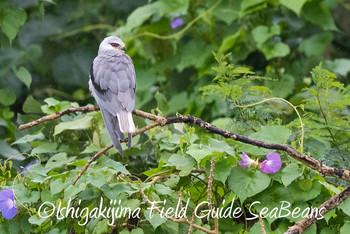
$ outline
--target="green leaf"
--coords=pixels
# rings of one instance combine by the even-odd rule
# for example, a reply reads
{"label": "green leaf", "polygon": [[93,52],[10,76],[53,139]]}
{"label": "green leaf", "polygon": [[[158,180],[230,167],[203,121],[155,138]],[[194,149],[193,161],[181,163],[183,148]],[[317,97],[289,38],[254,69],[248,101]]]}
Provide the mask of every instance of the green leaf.
{"label": "green leaf", "polygon": [[21,202],[31,204],[31,203],[35,203],[39,200],[40,196],[40,193],[38,191],[26,189],[20,189],[22,190],[18,191],[15,193],[17,197]]}
{"label": "green leaf", "polygon": [[55,194],[59,193],[64,190],[65,186],[65,185],[62,180],[62,178],[58,178],[54,180],[50,183],[50,190],[51,194]]}
{"label": "green leaf", "polygon": [[[165,218],[160,216],[160,214],[153,210],[152,209],[152,214],[150,210],[146,210],[144,213],[145,218],[146,218],[153,227],[155,229],[159,226],[166,222],[168,220]],[[156,204],[155,205],[156,207]]]}
{"label": "green leaf", "polygon": [[64,165],[68,163],[67,153],[59,153],[57,154],[56,154],[51,157],[50,157],[45,166],[46,172],[50,171],[56,168],[60,168],[64,166]]}
{"label": "green leaf", "polygon": [[162,195],[171,195],[173,193],[171,189],[168,187],[164,185],[160,184],[156,184],[153,186],[157,193],[161,194]]}
{"label": "green leaf", "polygon": [[296,163],[292,163],[288,165],[282,170],[282,181],[285,187],[287,187],[293,181],[297,178],[302,175],[302,171],[298,166]]}
{"label": "green leaf", "polygon": [[108,224],[109,220],[108,219],[104,219],[102,220],[97,222],[96,226],[94,227],[93,234],[101,234],[108,233],[108,228],[109,228]]}
{"label": "green leaf", "polygon": [[47,174],[44,167],[42,166],[44,165],[39,164],[35,164],[31,166],[27,169],[28,172],[32,174],[36,174],[46,177],[47,175]]}
{"label": "green leaf", "polygon": [[81,130],[89,128],[91,126],[91,122],[93,118],[92,116],[86,115],[85,117],[71,121],[66,122],[62,122],[55,126],[54,136],[57,135],[66,130]]}
{"label": "green leaf", "polygon": [[13,104],[16,100],[16,96],[14,92],[11,90],[0,89],[0,104],[1,104],[5,106],[9,106]]}
{"label": "green leaf", "polygon": [[110,159],[105,162],[105,164],[106,166],[111,167],[117,171],[118,171],[124,174],[129,175],[130,175],[130,172],[126,169],[124,165],[123,165],[119,162],[117,162],[113,160]]}
{"label": "green leaf", "polygon": [[266,57],[266,59],[270,60],[270,59],[278,57],[283,57],[289,54],[290,53],[290,49],[287,44],[286,44],[282,42],[279,42],[275,44],[270,43],[264,44],[261,49],[261,50],[264,54]]}
{"label": "green leaf", "polygon": [[333,39],[333,34],[330,32],[324,32],[312,36],[309,38],[302,41],[298,49],[299,51],[304,52],[305,52],[306,56],[310,57],[311,56],[317,56],[322,55],[327,47],[331,42]]}
{"label": "green leaf", "polygon": [[247,9],[248,8],[255,6],[264,2],[266,1],[264,0],[243,0],[241,4],[241,10],[243,11]]}
{"label": "green leaf", "polygon": [[119,184],[107,184],[103,185],[100,189],[108,199],[112,200],[117,198],[119,194],[129,191],[130,191],[130,188],[122,184],[117,183]]}
{"label": "green leaf", "polygon": [[280,3],[286,7],[293,11],[299,16],[302,8],[303,6],[306,1],[307,0],[292,0],[294,1],[286,0],[280,0]]}
{"label": "green leaf", "polygon": [[181,171],[180,172],[179,175],[182,176],[186,176],[191,173],[192,170],[195,164],[195,162],[193,158],[189,156],[181,156],[177,154],[174,154],[169,158],[168,163],[169,164],[173,166],[176,166],[176,169]]}
{"label": "green leaf", "polygon": [[158,90],[156,94],[155,93],[155,98],[157,101],[157,105],[158,107],[161,111],[166,113],[170,108],[170,107],[167,101],[165,96],[161,93]]}
{"label": "green leaf", "polygon": [[317,180],[313,180],[307,179],[302,182],[298,181],[294,181],[291,185],[288,186],[288,189],[291,193],[295,201],[307,201],[312,199],[316,197],[320,194],[322,186],[321,185]]}
{"label": "green leaf", "polygon": [[33,149],[31,153],[32,154],[51,153],[56,153],[57,151],[57,143],[53,142],[54,143],[48,142],[46,143],[44,143],[34,148]]}
{"label": "green leaf", "polygon": [[26,98],[26,99],[24,103],[22,108],[25,113],[42,113],[41,106],[41,104],[37,101],[30,95]]}
{"label": "green leaf", "polygon": [[270,177],[263,173],[259,171],[254,171],[256,172],[252,173],[240,167],[234,167],[231,171],[229,178],[228,184],[231,190],[240,198],[241,202],[242,202],[247,199],[245,198],[251,197],[261,192],[266,189],[269,185],[271,180]]}
{"label": "green leaf", "polygon": [[38,139],[40,140],[45,138],[45,137],[40,131],[38,134],[32,135],[26,135],[20,138],[11,144],[11,145],[20,144],[29,143],[33,141]]}
{"label": "green leaf", "polygon": [[268,28],[268,27],[263,25],[259,25],[252,30],[252,33],[253,37],[257,44],[258,48],[261,48],[264,43],[270,38],[275,35],[279,35],[280,33],[280,29],[279,25],[273,25],[272,27]]}
{"label": "green leaf", "polygon": [[340,232],[338,233],[342,234],[346,234],[350,233],[350,222],[348,221],[340,228]]}
{"label": "green leaf", "polygon": [[[228,25],[230,25],[233,21],[237,19],[239,15],[239,11],[238,10],[240,7],[240,1],[222,1],[212,12],[213,16],[214,16],[224,22]],[[213,3],[211,4],[215,4],[216,1],[212,1]]]}
{"label": "green leaf", "polygon": [[2,13],[1,11],[0,26],[1,28],[4,33],[8,38],[11,43],[14,38],[15,38],[19,30],[24,24],[27,18],[26,12],[22,9],[10,6],[6,4],[4,4],[6,5],[1,7]]}
{"label": "green leaf", "polygon": [[13,67],[13,71],[14,71],[16,76],[26,85],[29,90],[30,88],[30,86],[32,81],[32,77],[30,73],[25,67],[21,66],[21,68],[20,66],[18,70],[16,67]]}
{"label": "green leaf", "polygon": [[325,30],[338,30],[334,22],[333,18],[329,9],[325,7],[322,1],[317,0],[313,0],[311,1],[307,1],[302,9],[301,15],[303,18],[311,23],[319,26]]}
{"label": "green leaf", "polygon": [[[292,197],[289,191],[286,187],[279,183],[274,182],[272,186],[252,198],[252,201],[257,201],[261,203],[254,204],[254,206],[253,207],[260,211],[266,207],[271,211],[277,207],[281,207],[283,204],[283,207],[291,206],[292,201]],[[269,223],[271,223],[275,220],[279,218],[280,217],[272,217],[268,216],[267,219]],[[280,213],[283,215],[287,215],[285,211],[284,211]],[[289,218],[289,216],[286,217]]]}
{"label": "green leaf", "polygon": [[235,156],[235,152],[233,151],[233,147],[229,146],[225,141],[218,140],[214,138],[210,138],[208,142],[208,144],[212,152],[225,152],[230,155]]}
{"label": "green leaf", "polygon": [[225,160],[223,160],[216,163],[214,169],[214,179],[220,181],[224,184],[228,176],[230,175],[231,171],[231,165]]}
{"label": "green leaf", "polygon": [[64,194],[64,200],[67,201],[68,201],[70,197],[73,201],[75,197],[75,196],[79,193],[85,190],[87,185],[84,183],[80,183],[79,186],[75,185],[70,185],[65,189]]}
{"label": "green leaf", "polygon": [[196,160],[199,165],[201,161],[201,160],[207,156],[213,153],[211,149],[208,146],[204,145],[204,146],[196,144],[194,144],[189,147],[186,153],[190,155]]}
{"label": "green leaf", "polygon": [[[250,134],[249,137],[254,139],[264,141],[270,143],[283,144],[287,143],[289,137],[292,133],[293,132],[289,129],[283,126],[278,125],[274,125],[272,126],[262,126],[260,130],[257,132]],[[271,152],[271,150],[259,148],[255,146],[245,144],[245,145],[241,146],[240,150],[247,153],[248,151],[250,154],[261,155],[265,155],[270,152]]]}
{"label": "green leaf", "polygon": [[328,60],[326,60],[325,64],[327,67],[327,69],[333,72],[342,76],[346,77],[347,75],[350,71],[350,59],[340,58],[342,59],[336,59],[332,61]]}
{"label": "green leaf", "polygon": [[[13,148],[9,146],[7,142],[3,140],[0,140],[0,155],[2,155],[7,158],[14,156],[19,154],[19,152],[18,150]],[[15,157],[15,159],[19,160],[23,160],[26,159],[22,156],[18,157]]]}
{"label": "green leaf", "polygon": [[45,222],[48,218],[43,218],[33,215],[35,216],[31,216],[28,220],[29,223],[32,224],[37,225],[39,226]]}
{"label": "green leaf", "polygon": [[349,216],[350,216],[350,200],[348,199],[347,199],[341,203],[338,207],[346,214]]}

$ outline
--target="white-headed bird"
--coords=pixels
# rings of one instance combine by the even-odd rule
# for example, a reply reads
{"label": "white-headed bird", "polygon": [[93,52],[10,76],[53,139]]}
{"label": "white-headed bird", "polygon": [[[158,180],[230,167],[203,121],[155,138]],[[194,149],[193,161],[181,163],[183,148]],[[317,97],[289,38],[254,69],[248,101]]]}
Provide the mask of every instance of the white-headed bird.
{"label": "white-headed bird", "polygon": [[135,97],[136,79],[134,66],[132,60],[125,52],[125,45],[119,37],[111,36],[105,38],[100,44],[97,57],[94,59],[90,69],[90,73],[89,88],[97,103],[100,108],[104,122],[114,146],[118,149],[119,153],[123,155],[123,152],[120,144],[120,140],[124,140],[124,133],[128,133],[128,147],[130,148],[131,144],[132,134],[135,130],[135,126],[133,121],[132,114],[135,104]]}

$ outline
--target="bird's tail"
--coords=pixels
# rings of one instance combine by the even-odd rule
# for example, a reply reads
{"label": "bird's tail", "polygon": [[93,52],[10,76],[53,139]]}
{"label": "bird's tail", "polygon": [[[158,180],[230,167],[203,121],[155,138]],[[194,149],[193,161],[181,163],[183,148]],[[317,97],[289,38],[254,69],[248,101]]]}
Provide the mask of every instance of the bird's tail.
{"label": "bird's tail", "polygon": [[132,133],[135,132],[135,126],[133,121],[132,114],[131,112],[122,111],[116,114],[119,121],[119,126],[120,130],[124,133],[128,132],[128,145],[129,149],[131,147]]}
{"label": "bird's tail", "polygon": [[120,129],[120,124],[118,124],[118,119],[107,111],[103,109],[101,109],[102,116],[106,127],[112,141],[114,145],[121,155],[123,155],[123,151],[120,142],[120,140],[124,140],[124,135],[122,131]]}

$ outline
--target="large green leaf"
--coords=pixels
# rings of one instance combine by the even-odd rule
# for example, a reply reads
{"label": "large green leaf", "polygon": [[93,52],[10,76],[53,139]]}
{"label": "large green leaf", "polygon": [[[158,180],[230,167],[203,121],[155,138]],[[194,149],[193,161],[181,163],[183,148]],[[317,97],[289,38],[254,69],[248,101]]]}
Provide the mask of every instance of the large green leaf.
{"label": "large green leaf", "polygon": [[190,155],[196,160],[199,165],[201,161],[201,160],[207,156],[213,153],[209,146],[203,145],[194,144],[189,147],[186,153]]}
{"label": "large green leaf", "polygon": [[251,197],[261,192],[266,189],[269,185],[271,180],[270,177],[260,171],[250,172],[240,167],[234,167],[231,171],[229,178],[228,184],[231,190],[239,197],[241,202],[245,202],[243,201],[247,199],[245,198]]}
{"label": "large green leaf", "polygon": [[89,128],[91,126],[91,122],[93,118],[92,116],[86,115],[85,117],[71,121],[66,122],[62,122],[55,126],[54,136],[55,135],[57,135],[66,130],[81,130]]}
{"label": "large green leaf", "polygon": [[292,0],[294,1],[286,0],[280,0],[280,3],[286,7],[293,11],[298,15],[300,15],[301,10],[303,6],[306,1],[307,0]]}
{"label": "large green leaf", "polygon": [[[250,134],[249,137],[254,139],[259,140],[270,143],[283,144],[287,143],[289,137],[292,133],[293,132],[289,129],[283,126],[279,125],[273,125],[271,126],[262,126],[260,130],[260,131]],[[241,151],[248,152],[252,154],[261,155],[265,155],[270,152],[272,151],[270,150],[256,147],[251,145],[246,144],[241,147]]]}
{"label": "large green leaf", "polygon": [[301,13],[302,17],[311,23],[317,25],[321,27],[325,30],[337,30],[337,28],[334,22],[333,18],[329,9],[325,7],[322,1],[317,0],[313,0],[305,3]]}
{"label": "large green leaf", "polygon": [[282,170],[282,181],[285,187],[286,186],[287,186],[293,181],[297,178],[302,175],[302,171],[298,166],[296,163],[292,163],[288,165]]}
{"label": "large green leaf", "polygon": [[292,195],[294,200],[297,201],[307,201],[312,199],[319,195],[321,191],[322,186],[321,185],[317,180],[306,179],[298,181],[294,181],[290,186],[289,184],[288,188]]}
{"label": "large green leaf", "polygon": [[176,166],[176,169],[181,171],[180,172],[179,175],[182,176],[187,176],[192,170],[195,164],[195,160],[191,157],[189,156],[181,156],[177,154],[174,154],[169,158],[168,163],[169,165]]}
{"label": "large green leaf", "polygon": [[24,24],[27,18],[26,12],[22,9],[7,5],[8,4],[1,3],[0,7],[1,7],[2,12],[1,13],[0,22],[0,26],[2,30],[11,42],[16,36],[19,30]]}

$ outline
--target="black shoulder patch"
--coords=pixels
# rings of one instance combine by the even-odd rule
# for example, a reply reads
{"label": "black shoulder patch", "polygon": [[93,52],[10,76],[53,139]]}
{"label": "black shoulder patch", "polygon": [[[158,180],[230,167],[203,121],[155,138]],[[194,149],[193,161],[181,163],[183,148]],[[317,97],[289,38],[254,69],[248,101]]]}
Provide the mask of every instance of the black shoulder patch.
{"label": "black shoulder patch", "polygon": [[106,91],[107,90],[103,90],[97,82],[96,84],[95,78],[93,74],[93,62],[90,67],[90,78],[95,89],[100,92],[102,93]]}

